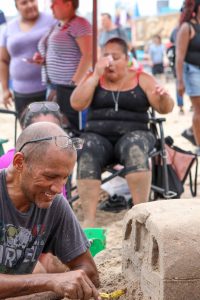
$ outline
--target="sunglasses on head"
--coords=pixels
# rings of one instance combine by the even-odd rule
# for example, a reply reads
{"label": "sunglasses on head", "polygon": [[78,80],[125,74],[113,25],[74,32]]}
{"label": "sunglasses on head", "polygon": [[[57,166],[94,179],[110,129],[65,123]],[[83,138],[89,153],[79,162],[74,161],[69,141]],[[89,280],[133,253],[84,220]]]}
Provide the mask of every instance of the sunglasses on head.
{"label": "sunglasses on head", "polygon": [[19,148],[18,152],[21,152],[24,147],[29,144],[42,142],[47,141],[54,141],[55,145],[60,148],[64,148],[73,149],[75,150],[82,149],[84,141],[83,139],[79,138],[71,138],[67,136],[63,135],[64,136],[60,135],[61,136],[50,136],[42,138],[34,139],[30,140],[26,142]]}
{"label": "sunglasses on head", "polygon": [[47,109],[45,110],[56,112],[60,110],[60,109],[59,105],[55,102],[45,101],[41,102],[34,102],[28,105],[28,111],[34,112],[38,112],[44,109]]}

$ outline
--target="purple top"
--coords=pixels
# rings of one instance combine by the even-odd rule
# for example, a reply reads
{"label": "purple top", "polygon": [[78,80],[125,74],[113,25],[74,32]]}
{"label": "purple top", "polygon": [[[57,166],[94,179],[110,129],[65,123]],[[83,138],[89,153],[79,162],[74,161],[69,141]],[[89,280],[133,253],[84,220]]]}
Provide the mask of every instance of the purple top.
{"label": "purple top", "polygon": [[[4,155],[0,156],[0,170],[6,168],[12,163],[15,152],[15,148],[11,149],[6,153]],[[64,196],[65,198],[66,196],[66,190],[64,185],[63,188],[62,192]]]}
{"label": "purple top", "polygon": [[37,46],[39,41],[44,34],[56,23],[55,19],[50,15],[41,12],[39,17],[32,29],[26,32],[21,31],[19,24],[19,18],[10,21],[1,33],[0,42],[0,47],[6,47],[9,54],[11,58],[10,65],[10,76],[13,82],[13,90],[16,92],[25,94],[37,92],[45,90],[45,86],[41,82],[41,66],[23,61],[23,58],[32,58],[34,53],[38,51]]}

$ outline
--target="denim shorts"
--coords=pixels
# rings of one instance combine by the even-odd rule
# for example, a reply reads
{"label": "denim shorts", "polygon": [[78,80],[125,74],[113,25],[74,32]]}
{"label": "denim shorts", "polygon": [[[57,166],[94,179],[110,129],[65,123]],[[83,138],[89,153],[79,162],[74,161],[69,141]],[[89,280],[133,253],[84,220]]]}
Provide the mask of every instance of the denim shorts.
{"label": "denim shorts", "polygon": [[184,80],[186,92],[189,96],[200,96],[200,66],[196,66],[185,62],[184,64],[183,73]]}

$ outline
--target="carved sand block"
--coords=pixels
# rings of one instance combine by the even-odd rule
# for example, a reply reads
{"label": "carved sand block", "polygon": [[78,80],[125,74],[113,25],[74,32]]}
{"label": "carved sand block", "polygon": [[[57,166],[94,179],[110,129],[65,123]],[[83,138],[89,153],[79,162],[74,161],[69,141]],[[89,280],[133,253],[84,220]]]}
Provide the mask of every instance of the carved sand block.
{"label": "carved sand block", "polygon": [[145,299],[158,300],[200,300],[200,199],[180,199],[176,200],[172,200],[164,200],[146,203],[138,205],[128,212],[124,220],[123,236],[122,267],[125,278],[129,281],[139,281]]}

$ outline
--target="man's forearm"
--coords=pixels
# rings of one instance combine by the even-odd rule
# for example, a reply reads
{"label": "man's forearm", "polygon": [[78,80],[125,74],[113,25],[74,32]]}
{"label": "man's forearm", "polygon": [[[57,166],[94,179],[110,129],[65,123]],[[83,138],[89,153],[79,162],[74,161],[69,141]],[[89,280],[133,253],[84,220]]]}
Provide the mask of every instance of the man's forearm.
{"label": "man's forearm", "polygon": [[48,274],[41,274],[19,275],[7,275],[1,274],[0,277],[0,299],[4,299],[8,297],[14,296],[14,297],[26,295],[34,293],[38,293],[48,291],[52,291],[51,282],[48,277]]}

